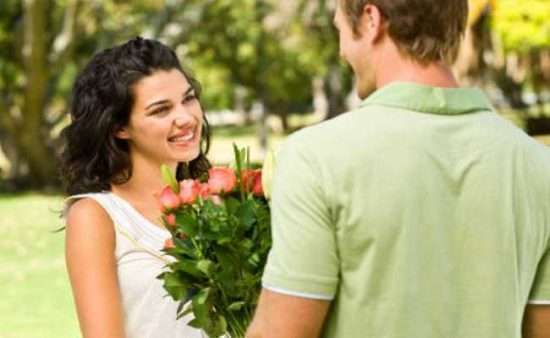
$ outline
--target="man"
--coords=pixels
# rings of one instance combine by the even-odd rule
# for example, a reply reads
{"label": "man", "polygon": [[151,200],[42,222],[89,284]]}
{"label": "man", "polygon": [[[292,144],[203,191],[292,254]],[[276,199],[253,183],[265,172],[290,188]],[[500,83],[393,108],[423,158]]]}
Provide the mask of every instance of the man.
{"label": "man", "polygon": [[295,338],[318,337],[357,338],[520,338],[523,321],[525,337],[550,337],[550,151],[498,116],[480,91],[459,87],[448,65],[455,57],[467,20],[467,0],[340,0],[335,16],[335,24],[339,31],[341,54],[356,74],[358,93],[364,100],[360,107],[337,118],[299,132],[290,137],[280,154],[273,184],[272,217],[274,242],[263,279],[264,287],[255,318],[247,334],[248,338]]}

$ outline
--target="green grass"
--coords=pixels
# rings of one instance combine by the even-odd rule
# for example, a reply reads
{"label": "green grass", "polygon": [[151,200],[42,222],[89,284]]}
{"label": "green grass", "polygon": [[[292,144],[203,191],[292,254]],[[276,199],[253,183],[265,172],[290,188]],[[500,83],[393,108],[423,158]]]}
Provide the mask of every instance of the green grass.
{"label": "green grass", "polygon": [[0,338],[71,338],[80,336],[69,283],[64,264],[64,232],[54,233],[52,231],[60,227],[62,223],[58,215],[62,205],[62,198],[58,196],[48,196],[37,194],[27,194],[23,195],[0,195]]}

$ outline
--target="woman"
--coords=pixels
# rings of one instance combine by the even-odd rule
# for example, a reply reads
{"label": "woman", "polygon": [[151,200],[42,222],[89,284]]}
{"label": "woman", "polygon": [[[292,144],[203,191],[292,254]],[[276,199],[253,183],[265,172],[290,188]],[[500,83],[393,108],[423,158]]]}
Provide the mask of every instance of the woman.
{"label": "woman", "polygon": [[200,87],[190,74],[183,70],[174,52],[159,42],[138,37],[119,46],[97,53],[78,77],[74,85],[70,110],[72,123],[63,131],[66,145],[62,158],[62,175],[65,181],[69,204],[66,214],[66,261],[82,333],[85,338],[149,338],[178,337],[187,338],[202,337],[199,331],[187,325],[189,318],[176,320],[177,304],[168,296],[157,277],[169,259],[161,252],[164,242],[170,235],[161,222],[161,214],[155,195],[163,186],[160,171],[161,164],[166,164],[178,171],[178,177],[198,177],[211,167],[205,156],[209,143],[208,127],[199,101]]}

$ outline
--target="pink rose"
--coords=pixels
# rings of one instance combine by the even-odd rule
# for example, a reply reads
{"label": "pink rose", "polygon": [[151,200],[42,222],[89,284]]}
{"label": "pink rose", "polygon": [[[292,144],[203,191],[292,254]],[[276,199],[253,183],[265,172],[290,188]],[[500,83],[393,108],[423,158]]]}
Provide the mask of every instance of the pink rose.
{"label": "pink rose", "polygon": [[172,209],[175,209],[179,207],[181,203],[180,199],[176,193],[168,186],[164,187],[160,194],[159,199],[162,211],[163,210],[164,211]]}
{"label": "pink rose", "polygon": [[195,180],[187,179],[180,182],[180,191],[179,196],[183,204],[191,204],[195,202],[200,193],[201,187],[201,183]]}
{"label": "pink rose", "polygon": [[165,240],[164,245],[164,249],[174,249],[175,247],[175,245],[172,239],[173,238],[169,238]]}
{"label": "pink rose", "polygon": [[176,216],[173,214],[168,214],[164,216],[164,219],[167,224],[171,226],[175,226],[176,224]]}
{"label": "pink rose", "polygon": [[232,191],[235,188],[237,180],[236,176],[233,170],[229,168],[223,167],[216,167],[209,169],[209,178],[208,182],[209,190],[211,194],[219,194],[223,192],[227,193]]}

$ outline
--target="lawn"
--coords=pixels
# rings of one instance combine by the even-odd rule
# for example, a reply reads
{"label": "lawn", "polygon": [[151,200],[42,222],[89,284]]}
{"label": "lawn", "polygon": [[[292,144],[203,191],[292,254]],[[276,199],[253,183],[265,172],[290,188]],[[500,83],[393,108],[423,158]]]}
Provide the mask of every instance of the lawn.
{"label": "lawn", "polygon": [[73,307],[72,297],[64,263],[64,234],[51,232],[62,225],[59,215],[62,205],[62,198],[58,196],[50,196],[38,194],[25,194],[23,195],[0,195],[0,334],[0,338],[68,338],[79,337],[78,325]]}

